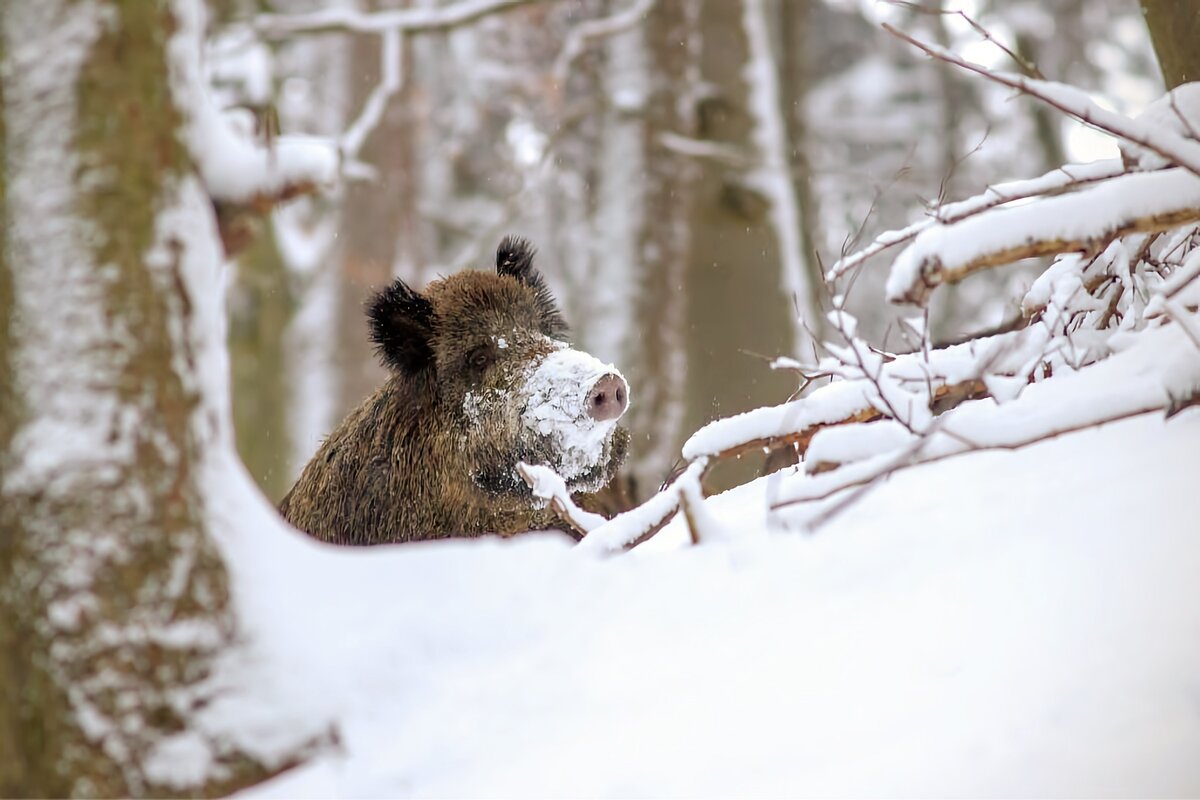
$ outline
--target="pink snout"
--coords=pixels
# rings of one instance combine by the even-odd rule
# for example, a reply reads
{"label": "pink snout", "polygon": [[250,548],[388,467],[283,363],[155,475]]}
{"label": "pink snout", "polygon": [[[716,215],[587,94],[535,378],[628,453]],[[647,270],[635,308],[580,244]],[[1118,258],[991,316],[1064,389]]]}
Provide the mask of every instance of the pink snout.
{"label": "pink snout", "polygon": [[597,421],[607,421],[619,418],[624,412],[627,406],[628,388],[623,378],[617,374],[609,373],[598,379],[589,393],[586,401],[588,416]]}

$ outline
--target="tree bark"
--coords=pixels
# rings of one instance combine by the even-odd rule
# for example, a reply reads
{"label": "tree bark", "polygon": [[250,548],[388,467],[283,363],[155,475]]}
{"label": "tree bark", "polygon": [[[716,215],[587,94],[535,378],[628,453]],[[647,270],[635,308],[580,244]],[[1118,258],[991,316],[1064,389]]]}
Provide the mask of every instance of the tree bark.
{"label": "tree bark", "polygon": [[216,542],[215,458],[232,454],[218,297],[219,246],[213,212],[184,147],[173,77],[181,52],[198,54],[202,15],[195,4],[43,1],[5,5],[3,13],[3,245],[0,266],[0,796],[117,796],[224,793],[262,777],[268,770],[233,744],[200,730],[194,716],[215,691],[206,682],[237,631],[226,569]]}
{"label": "tree bark", "polygon": [[1187,82],[1200,80],[1200,48],[1196,47],[1200,39],[1200,5],[1193,0],[1142,0],[1141,6],[1167,89],[1171,89]]}

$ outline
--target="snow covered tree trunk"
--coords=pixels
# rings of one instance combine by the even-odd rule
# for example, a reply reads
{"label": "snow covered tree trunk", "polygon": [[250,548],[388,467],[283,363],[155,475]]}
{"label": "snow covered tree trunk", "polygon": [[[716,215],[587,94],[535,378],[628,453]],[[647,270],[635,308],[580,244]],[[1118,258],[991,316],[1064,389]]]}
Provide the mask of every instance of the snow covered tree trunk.
{"label": "snow covered tree trunk", "polygon": [[262,767],[234,746],[200,732],[193,719],[214,691],[205,681],[237,630],[226,570],[216,540],[221,505],[216,488],[247,480],[233,461],[220,316],[219,245],[211,204],[179,136],[185,119],[176,87],[181,58],[199,57],[201,6],[189,3],[41,0],[4,5],[3,14],[3,239],[0,291],[0,796],[117,796],[225,792],[263,776]]}

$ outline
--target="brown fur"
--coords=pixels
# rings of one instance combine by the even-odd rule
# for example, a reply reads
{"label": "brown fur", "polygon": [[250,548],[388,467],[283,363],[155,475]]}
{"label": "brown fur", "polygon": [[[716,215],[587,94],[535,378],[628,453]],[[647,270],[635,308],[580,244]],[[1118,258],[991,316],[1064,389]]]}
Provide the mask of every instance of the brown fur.
{"label": "brown fur", "polygon": [[[468,271],[432,283],[422,296],[398,281],[375,297],[371,310],[373,337],[391,374],[384,384],[343,421],[319,449],[279,508],[290,523],[324,541],[346,544],[371,544],[496,533],[507,535],[523,531],[559,527],[549,509],[539,508],[513,470],[518,460],[545,463],[520,426],[521,409],[504,399],[494,399],[469,414],[470,397],[509,398],[528,366],[547,354],[565,333],[565,326],[539,275],[532,268],[532,251],[522,240],[506,239],[497,255],[497,273]],[[629,434],[619,428],[588,492],[611,479],[625,454]]]}

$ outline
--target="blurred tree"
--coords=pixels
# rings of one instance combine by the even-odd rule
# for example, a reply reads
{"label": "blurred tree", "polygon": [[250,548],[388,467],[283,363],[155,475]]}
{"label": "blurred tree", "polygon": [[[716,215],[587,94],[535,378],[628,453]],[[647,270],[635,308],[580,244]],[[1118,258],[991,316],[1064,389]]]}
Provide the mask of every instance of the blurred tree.
{"label": "blurred tree", "polygon": [[[686,279],[687,315],[686,339],[688,368],[685,397],[689,398],[683,428],[691,432],[716,416],[726,416],[785,399],[796,386],[789,375],[771,371],[763,357],[792,353],[798,308],[784,290],[781,245],[771,217],[771,199],[746,179],[745,170],[714,159],[702,159],[692,195],[689,224],[691,243]],[[750,47],[744,22],[744,2],[704,2],[700,15],[700,78],[707,91],[699,100],[696,135],[700,140],[727,146],[755,161],[763,157],[753,149],[755,114],[749,106],[750,80],[762,76],[749,71]],[[733,485],[761,467],[758,462],[717,476],[714,486]],[[797,298],[803,309],[807,298]]]}
{"label": "blurred tree", "polygon": [[1142,0],[1141,5],[1167,88],[1173,88],[1185,82],[1200,80],[1200,50],[1196,47],[1200,37],[1200,5],[1193,0]]}
{"label": "blurred tree", "polygon": [[286,332],[295,311],[292,282],[268,227],[238,259],[235,283],[230,292],[229,315],[229,340],[234,426],[239,454],[265,494],[275,503],[281,499],[294,481],[290,466],[292,447],[287,414],[293,392],[285,344]]}
{"label": "blurred tree", "polygon": [[[363,308],[372,291],[384,286],[399,274],[398,265],[420,264],[421,256],[416,209],[421,195],[416,166],[419,113],[416,83],[408,77],[413,71],[412,47],[404,46],[399,55],[406,78],[399,92],[391,98],[382,117],[365,141],[360,157],[378,171],[379,180],[348,183],[340,208],[340,232],[333,256],[341,277],[334,323],[335,361],[339,373],[335,415],[339,420],[380,384],[384,374],[369,342]],[[347,43],[350,49],[347,92],[353,108],[361,108],[382,78],[380,36],[353,35]],[[370,5],[380,9],[407,5],[401,0],[381,0]],[[417,278],[410,269],[404,269],[406,279]]]}

